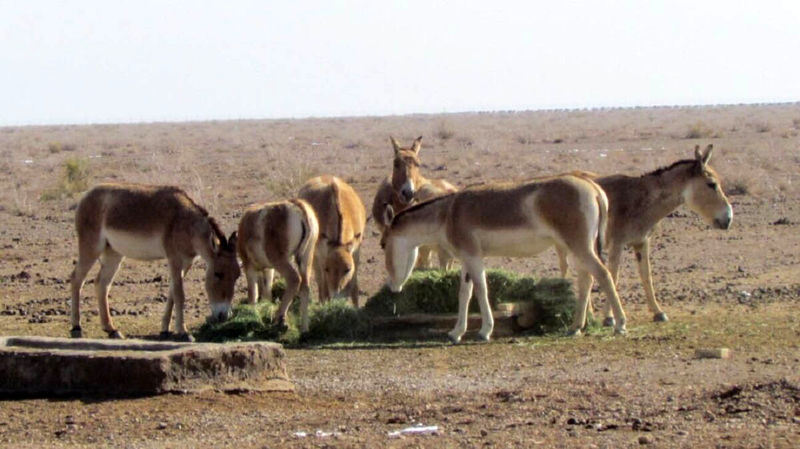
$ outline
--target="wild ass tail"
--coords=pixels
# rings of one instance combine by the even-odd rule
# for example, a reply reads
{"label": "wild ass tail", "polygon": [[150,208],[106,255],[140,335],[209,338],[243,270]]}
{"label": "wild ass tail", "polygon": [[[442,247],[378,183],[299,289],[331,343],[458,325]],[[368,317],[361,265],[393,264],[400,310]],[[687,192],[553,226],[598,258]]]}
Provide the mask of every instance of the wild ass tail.
{"label": "wild ass tail", "polygon": [[608,221],[608,201],[607,196],[599,185],[595,184],[595,187],[597,191],[596,199],[599,209],[599,219],[598,234],[596,240],[596,249],[597,255],[604,264],[606,263],[603,253],[603,248],[605,245],[605,240]]}
{"label": "wild ass tail", "polygon": [[315,249],[319,233],[319,225],[316,215],[311,207],[305,200],[299,199],[295,199],[291,201],[302,211],[304,218],[301,223],[303,227],[303,236],[295,253],[296,261],[300,271],[302,282],[307,285],[309,282]]}

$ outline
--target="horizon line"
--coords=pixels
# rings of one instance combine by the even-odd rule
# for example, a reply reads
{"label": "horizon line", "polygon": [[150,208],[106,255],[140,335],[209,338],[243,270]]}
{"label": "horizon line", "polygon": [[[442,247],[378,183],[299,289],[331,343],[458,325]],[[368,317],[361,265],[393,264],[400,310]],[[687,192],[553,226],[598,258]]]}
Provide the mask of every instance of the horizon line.
{"label": "horizon line", "polygon": [[197,118],[157,119],[156,120],[134,119],[127,121],[100,121],[6,124],[0,124],[0,129],[17,128],[50,127],[110,126],[119,125],[185,124],[190,123],[253,121],[295,121],[329,119],[353,119],[425,116],[462,115],[467,114],[507,114],[549,112],[603,111],[643,109],[713,108],[751,106],[777,106],[800,105],[800,100],[784,101],[688,104],[667,104],[616,106],[555,107],[534,109],[483,109],[443,112],[414,112],[406,113],[362,115],[357,114],[290,116],[281,117]]}

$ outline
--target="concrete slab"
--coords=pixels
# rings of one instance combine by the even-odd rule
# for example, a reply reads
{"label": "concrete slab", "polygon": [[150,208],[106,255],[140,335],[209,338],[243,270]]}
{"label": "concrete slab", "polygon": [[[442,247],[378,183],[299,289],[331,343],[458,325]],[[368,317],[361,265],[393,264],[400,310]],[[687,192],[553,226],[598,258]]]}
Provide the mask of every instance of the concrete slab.
{"label": "concrete slab", "polygon": [[281,345],[269,342],[230,343],[226,344],[156,342],[140,340],[107,340],[36,337],[0,337],[0,396],[56,396],[85,394],[107,396],[147,395],[174,392],[193,392],[211,389],[226,391],[293,391],[293,386],[288,377],[285,364],[286,355]]}

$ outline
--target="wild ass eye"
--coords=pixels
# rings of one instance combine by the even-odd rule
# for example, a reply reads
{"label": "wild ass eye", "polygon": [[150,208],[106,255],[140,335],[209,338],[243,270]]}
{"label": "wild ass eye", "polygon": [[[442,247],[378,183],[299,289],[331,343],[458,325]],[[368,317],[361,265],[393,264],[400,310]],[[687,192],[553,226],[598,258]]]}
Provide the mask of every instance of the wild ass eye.
{"label": "wild ass eye", "polygon": [[713,182],[709,182],[708,184],[707,182],[707,186],[712,189],[716,189],[717,185],[717,184]]}
{"label": "wild ass eye", "polygon": [[221,280],[224,279],[224,273],[222,272],[215,272],[214,275],[217,279]]}

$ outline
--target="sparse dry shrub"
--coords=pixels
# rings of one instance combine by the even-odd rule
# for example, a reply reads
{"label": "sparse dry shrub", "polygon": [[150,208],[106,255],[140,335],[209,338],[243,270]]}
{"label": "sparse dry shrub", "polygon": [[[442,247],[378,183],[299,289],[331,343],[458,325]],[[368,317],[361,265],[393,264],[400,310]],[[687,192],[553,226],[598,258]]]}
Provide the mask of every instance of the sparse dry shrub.
{"label": "sparse dry shrub", "polygon": [[691,125],[688,129],[684,136],[687,139],[691,139],[708,138],[716,136],[714,130],[707,125],[703,121],[698,121]]}
{"label": "sparse dry shrub", "polygon": [[800,118],[796,118],[792,119],[793,128],[797,129],[800,129]]}
{"label": "sparse dry shrub", "polygon": [[319,170],[305,163],[301,163],[275,169],[264,181],[266,187],[272,194],[275,199],[291,198],[296,197],[301,186],[309,179],[319,174]]}
{"label": "sparse dry shrub", "polygon": [[758,122],[760,123],[756,123],[753,125],[755,130],[759,133],[765,133],[771,131],[771,127],[768,123],[764,122]]}
{"label": "sparse dry shrub", "polygon": [[748,195],[751,191],[750,184],[749,180],[741,177],[730,180],[725,187],[726,194],[730,196],[744,195]]}
{"label": "sparse dry shrub", "polygon": [[62,151],[67,152],[74,152],[76,149],[75,145],[69,144],[64,144],[57,142],[52,142],[48,143],[48,151],[52,154],[56,154],[62,152]]}
{"label": "sparse dry shrub", "polygon": [[455,132],[446,121],[441,121],[435,133],[436,137],[442,140],[447,140],[455,136]]}
{"label": "sparse dry shrub", "polygon": [[88,188],[89,180],[89,162],[87,159],[75,158],[69,158],[63,164],[63,169],[61,178],[56,186],[42,193],[40,200],[52,200],[65,198],[70,198],[79,193],[83,192]]}

